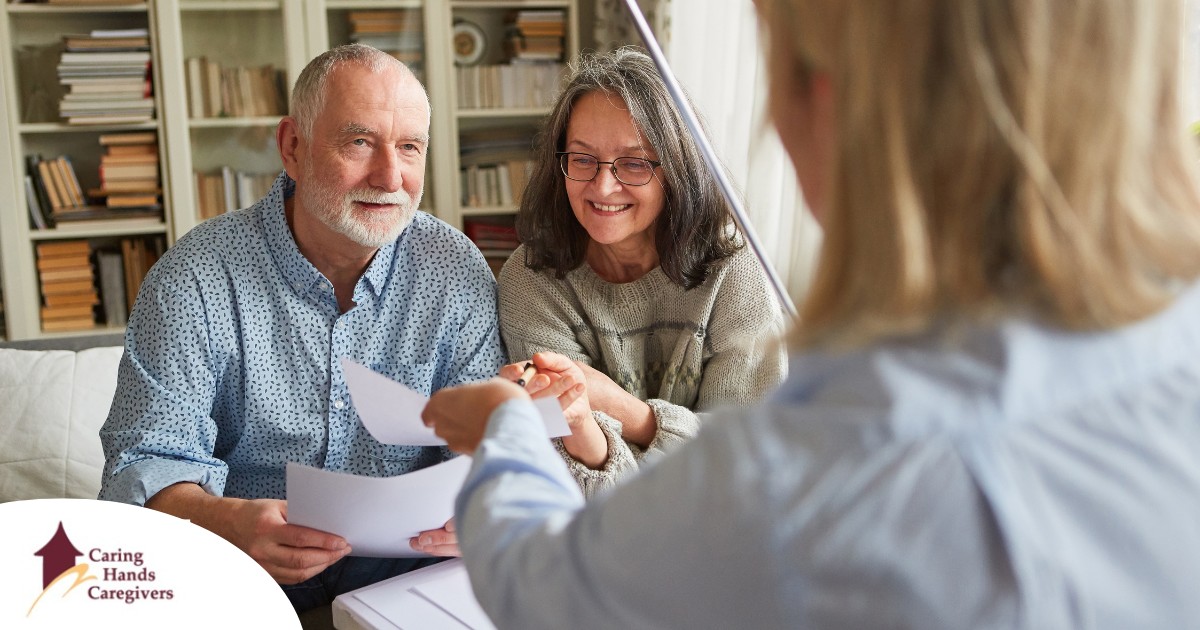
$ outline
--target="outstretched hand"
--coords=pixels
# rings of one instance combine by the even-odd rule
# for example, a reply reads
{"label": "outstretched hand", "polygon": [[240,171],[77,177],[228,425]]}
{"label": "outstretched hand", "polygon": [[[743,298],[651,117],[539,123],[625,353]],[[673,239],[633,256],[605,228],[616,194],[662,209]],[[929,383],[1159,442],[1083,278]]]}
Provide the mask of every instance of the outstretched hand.
{"label": "outstretched hand", "polygon": [[459,453],[472,454],[482,439],[488,419],[497,406],[513,398],[529,398],[524,390],[513,382],[500,378],[441,389],[431,396],[422,413],[422,421],[434,430],[436,435],[446,440],[451,450]]}

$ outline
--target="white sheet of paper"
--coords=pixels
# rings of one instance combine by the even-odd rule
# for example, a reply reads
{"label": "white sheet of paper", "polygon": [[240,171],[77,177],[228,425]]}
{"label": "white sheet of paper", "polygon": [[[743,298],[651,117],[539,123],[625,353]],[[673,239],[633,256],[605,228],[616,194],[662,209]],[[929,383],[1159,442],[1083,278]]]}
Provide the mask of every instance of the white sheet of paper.
{"label": "white sheet of paper", "polygon": [[[341,362],[353,405],[366,429],[375,439],[384,444],[398,444],[422,446],[438,446],[447,444],[422,422],[421,413],[427,401],[425,396],[348,358],[342,358]],[[570,430],[558,404],[555,399],[538,399],[533,401],[546,427],[548,437],[559,437],[570,434]]]}
{"label": "white sheet of paper", "polygon": [[492,630],[494,626],[474,597],[465,566],[460,559],[453,559],[400,576],[342,595],[339,599],[352,597],[399,628],[470,628],[474,630]]}
{"label": "white sheet of paper", "polygon": [[323,470],[296,463],[287,464],[288,522],[340,535],[350,543],[353,556],[382,557],[412,557],[425,555],[411,549],[409,539],[422,531],[440,528],[452,517],[454,500],[469,470],[471,457],[460,456],[443,463],[395,477],[374,478]]}

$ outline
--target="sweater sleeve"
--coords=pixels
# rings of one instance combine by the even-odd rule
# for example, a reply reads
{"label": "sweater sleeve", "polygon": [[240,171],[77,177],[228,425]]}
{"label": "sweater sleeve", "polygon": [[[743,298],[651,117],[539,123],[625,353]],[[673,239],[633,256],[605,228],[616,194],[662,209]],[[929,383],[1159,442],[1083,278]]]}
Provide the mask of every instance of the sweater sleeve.
{"label": "sweater sleeve", "polygon": [[650,445],[642,452],[634,446],[637,462],[650,461],[687,441],[697,433],[708,410],[724,405],[755,403],[784,380],[787,359],[785,346],[780,341],[786,325],[781,308],[772,296],[767,277],[757,260],[746,247],[728,259],[714,283],[711,315],[706,327],[711,355],[705,360],[695,410],[661,399],[646,400],[655,415],[657,431]]}

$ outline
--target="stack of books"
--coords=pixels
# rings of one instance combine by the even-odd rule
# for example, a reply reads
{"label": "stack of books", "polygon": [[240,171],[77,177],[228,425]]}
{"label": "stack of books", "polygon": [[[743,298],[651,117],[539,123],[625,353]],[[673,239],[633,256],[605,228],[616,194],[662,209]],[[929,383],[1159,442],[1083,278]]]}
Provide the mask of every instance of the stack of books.
{"label": "stack of books", "polygon": [[224,213],[251,206],[266,195],[278,174],[253,174],[235,170],[225,165],[217,172],[209,174],[198,171],[194,172],[195,202],[199,219],[203,221]]}
{"label": "stack of books", "polygon": [[85,35],[68,35],[64,37],[65,51],[61,54],[58,72],[60,82],[64,87],[64,95],[60,103],[60,114],[70,124],[118,124],[144,122],[154,118],[154,104],[149,77],[151,55],[147,28],[122,30],[94,30]]}
{"label": "stack of books", "polygon": [[147,273],[153,265],[162,255],[166,249],[164,237],[160,236],[152,237],[129,237],[121,240],[121,254],[126,306],[128,313],[132,311],[140,286]]}
{"label": "stack of books", "polygon": [[566,28],[566,14],[560,10],[520,10],[511,16],[508,40],[509,52],[514,60],[561,61],[563,57]]}
{"label": "stack of books", "polygon": [[409,10],[390,10],[372,11],[364,10],[350,11],[347,17],[349,25],[349,40],[374,47],[389,54],[407,65],[423,83],[423,63],[424,43],[422,14],[419,8]]}
{"label": "stack of books", "polygon": [[85,330],[96,326],[94,307],[99,301],[95,285],[95,278],[90,259],[90,246],[86,240],[39,242],[35,248],[37,259],[36,264],[42,296],[41,321],[43,331]]}
{"label": "stack of books", "polygon": [[510,208],[517,205],[526,186],[532,166],[529,156],[531,132],[523,130],[498,129],[463,134],[460,140],[460,164],[461,206],[469,208],[494,207]]}
{"label": "stack of books", "polygon": [[490,208],[494,207],[509,208],[519,205],[521,196],[527,183],[532,166],[532,161],[525,159],[513,159],[501,162],[484,164],[470,164],[461,169],[462,205],[468,208]]}
{"label": "stack of books", "polygon": [[464,232],[475,244],[481,251],[493,273],[497,275],[505,262],[520,244],[512,217],[472,217],[464,220]]}
{"label": "stack of books", "polygon": [[193,118],[279,116],[286,115],[286,99],[284,95],[284,77],[282,71],[269,64],[259,67],[225,67],[204,57],[187,58],[185,64],[187,78],[189,115]]}
{"label": "stack of books", "polygon": [[54,228],[58,220],[69,220],[73,213],[84,210],[89,207],[69,157],[64,155],[51,159],[43,159],[40,154],[26,155],[25,193],[32,225],[37,229]]}
{"label": "stack of books", "polygon": [[502,108],[543,108],[551,106],[558,93],[564,69],[564,63],[542,61],[526,63],[519,63],[515,60],[509,64],[456,67],[457,101],[459,109]]}
{"label": "stack of books", "polygon": [[100,157],[99,176],[100,186],[88,192],[95,198],[103,198],[105,207],[112,209],[138,209],[146,211],[140,214],[149,217],[161,216],[162,207],[159,198],[161,187],[159,168],[159,157],[156,132],[142,132],[102,134],[98,141],[105,151]]}

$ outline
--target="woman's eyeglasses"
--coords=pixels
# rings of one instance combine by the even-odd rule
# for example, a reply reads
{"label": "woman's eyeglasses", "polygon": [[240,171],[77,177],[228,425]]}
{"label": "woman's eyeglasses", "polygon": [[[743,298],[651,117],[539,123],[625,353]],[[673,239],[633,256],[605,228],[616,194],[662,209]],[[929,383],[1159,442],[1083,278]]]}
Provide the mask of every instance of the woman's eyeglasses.
{"label": "woman's eyeglasses", "polygon": [[612,161],[601,161],[593,155],[577,152],[557,152],[561,169],[565,176],[572,180],[585,182],[593,180],[598,173],[601,165],[607,164],[615,178],[622,183],[631,186],[639,186],[647,184],[653,177],[654,168],[660,166],[663,162],[634,157],[619,157]]}

